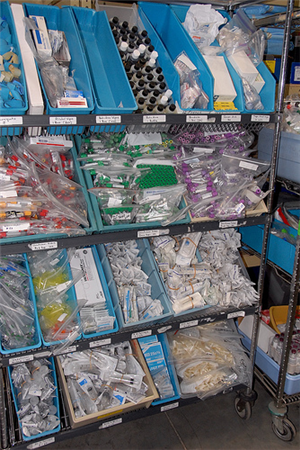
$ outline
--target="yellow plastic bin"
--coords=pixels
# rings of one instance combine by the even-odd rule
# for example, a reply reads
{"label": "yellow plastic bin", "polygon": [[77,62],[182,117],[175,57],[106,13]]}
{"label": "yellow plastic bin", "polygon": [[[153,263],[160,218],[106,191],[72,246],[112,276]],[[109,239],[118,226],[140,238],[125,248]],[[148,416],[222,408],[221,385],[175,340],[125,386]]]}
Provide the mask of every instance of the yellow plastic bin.
{"label": "yellow plastic bin", "polygon": [[[278,333],[280,334],[280,330],[278,329],[278,325],[286,324],[287,320],[288,312],[289,305],[281,305],[279,306],[272,306],[269,311],[270,313],[270,324],[273,329]],[[300,306],[297,306],[296,313],[296,318],[300,318]]]}

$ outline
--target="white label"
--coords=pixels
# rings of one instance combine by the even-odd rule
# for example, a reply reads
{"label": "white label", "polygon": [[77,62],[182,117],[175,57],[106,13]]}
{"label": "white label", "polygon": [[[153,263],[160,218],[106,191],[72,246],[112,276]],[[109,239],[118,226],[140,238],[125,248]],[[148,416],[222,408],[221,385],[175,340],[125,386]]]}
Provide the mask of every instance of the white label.
{"label": "white label", "polygon": [[266,122],[266,123],[270,122],[270,116],[268,115],[258,115],[254,114],[252,115],[251,116],[251,122]]}
{"label": "white label", "polygon": [[230,228],[237,227],[238,225],[238,221],[225,221],[223,222],[219,222],[219,228]]}
{"label": "white label", "polygon": [[28,222],[23,222],[25,223],[20,223],[16,225],[3,225],[2,229],[3,229],[4,232],[15,231],[23,231],[28,230],[29,226],[30,228],[30,223]]}
{"label": "white label", "polygon": [[55,437],[50,437],[52,438],[48,438],[42,441],[33,443],[28,445],[27,448],[28,449],[30,450],[42,447],[55,442]]}
{"label": "white label", "polygon": [[72,352],[76,352],[77,348],[75,344],[74,346],[71,346],[67,348],[60,352],[60,354],[70,353]]}
{"label": "white label", "polygon": [[178,60],[182,62],[187,65],[189,69],[190,68],[193,71],[197,69],[196,67],[188,57],[188,56],[183,53],[178,57]]}
{"label": "white label", "polygon": [[[71,281],[66,281],[68,282],[62,283],[61,284],[56,286],[56,291],[60,293],[60,292],[64,291],[64,290],[69,288],[71,283],[69,282]],[[61,319],[62,316],[60,316],[58,320],[61,321],[65,319],[63,318]]]}
{"label": "white label", "polygon": [[229,115],[225,114],[227,115],[222,115],[221,118],[221,122],[240,122],[241,120],[241,115],[239,115],[233,114]]}
{"label": "white label", "polygon": [[165,326],[161,328],[157,329],[157,333],[164,333],[172,328],[172,327],[170,324],[169,326]]}
{"label": "white label", "polygon": [[186,122],[189,123],[203,123],[208,122],[208,116],[206,115],[202,115],[198,114],[196,115],[187,115],[186,118]]}
{"label": "white label", "polygon": [[117,115],[113,116],[96,116],[96,123],[101,124],[109,123],[112,124],[121,123],[121,116]]}
{"label": "white label", "polygon": [[243,203],[239,203],[236,207],[235,209],[236,209],[237,214],[239,214],[245,209],[245,205]]}
{"label": "white label", "polygon": [[144,115],[143,118],[143,123],[159,123],[166,122],[166,115]]}
{"label": "white label", "polygon": [[108,208],[112,208],[117,207],[121,205],[122,205],[122,200],[120,199],[115,198],[111,197],[108,200],[108,205],[107,203]]}
{"label": "white label", "polygon": [[214,147],[210,148],[204,147],[194,147],[193,152],[195,153],[199,153],[210,154],[214,152],[215,150],[215,148]]}
{"label": "white label", "polygon": [[119,419],[115,419],[104,423],[98,428],[100,429],[104,429],[118,424],[122,423],[122,418],[117,418]]}
{"label": "white label", "polygon": [[52,125],[76,125],[77,123],[77,118],[75,117],[66,117],[62,116],[64,117],[49,117],[49,124]]}
{"label": "white label", "polygon": [[199,322],[198,320],[193,320],[191,321],[180,323],[179,328],[181,329],[197,326]]}
{"label": "white label", "polygon": [[152,335],[152,330],[144,330],[146,331],[136,332],[131,335],[131,339],[137,339],[143,337]]}
{"label": "white label", "polygon": [[17,125],[21,125],[23,124],[23,120],[22,116],[15,117],[11,117],[10,116],[6,117],[0,117],[0,125],[13,125],[11,126]]}
{"label": "white label", "polygon": [[63,320],[67,317],[67,313],[64,313],[62,314],[61,315],[58,319],[57,318],[58,322],[63,322]]}
{"label": "white label", "polygon": [[239,166],[240,167],[255,171],[257,170],[258,166],[259,165],[248,162],[244,161],[240,161]]}
{"label": "white label", "polygon": [[28,247],[32,250],[34,251],[41,250],[55,249],[58,248],[58,242],[56,241],[52,241],[54,242],[44,242],[40,243],[28,244]]}
{"label": "white label", "polygon": [[300,80],[300,67],[298,66],[296,66],[294,72],[294,81],[295,81],[299,82]]}
{"label": "white label", "polygon": [[245,317],[245,311],[236,311],[238,312],[228,313],[227,315],[227,319],[229,319],[239,317]]}
{"label": "white label", "polygon": [[52,354],[52,352],[50,351],[43,351],[45,352],[36,353],[34,354],[34,358],[37,359],[50,357]]}
{"label": "white label", "polygon": [[89,347],[91,348],[107,345],[111,344],[111,338],[106,338],[108,339],[99,340],[92,342],[89,343]]}
{"label": "white label", "polygon": [[9,361],[9,365],[21,363],[31,361],[34,359],[33,355],[25,355],[23,356],[14,358],[10,358]]}
{"label": "white label", "polygon": [[179,402],[177,402],[167,405],[161,407],[161,412],[167,411],[179,407]]}
{"label": "white label", "polygon": [[0,173],[0,180],[5,181],[6,181],[10,180],[10,176],[3,173]]}
{"label": "white label", "polygon": [[6,198],[17,197],[17,193],[16,189],[7,189],[9,190],[5,190],[1,192],[0,193],[0,197],[2,198]]}
{"label": "white label", "polygon": [[168,235],[169,233],[169,229],[163,229],[161,230],[141,230],[137,232],[137,237],[140,238],[147,237],[151,237],[163,235]]}

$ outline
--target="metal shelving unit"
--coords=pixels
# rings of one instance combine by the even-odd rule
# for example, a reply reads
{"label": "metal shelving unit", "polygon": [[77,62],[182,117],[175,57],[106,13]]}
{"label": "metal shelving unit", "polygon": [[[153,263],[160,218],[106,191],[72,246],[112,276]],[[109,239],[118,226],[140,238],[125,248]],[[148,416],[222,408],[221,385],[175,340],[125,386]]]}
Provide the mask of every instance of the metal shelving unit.
{"label": "metal shelving unit", "polygon": [[[259,305],[254,307],[222,311],[217,308],[210,308],[204,312],[192,313],[150,327],[144,326],[135,327],[99,338],[78,340],[69,351],[82,350],[120,341],[164,332],[168,330],[177,330],[204,324],[209,322],[239,317],[250,314],[255,316],[250,357],[253,370],[249,386],[239,386],[235,407],[238,414],[244,419],[249,419],[256,397],[253,387],[253,380],[255,353],[265,271],[268,237],[272,219],[273,190],[275,181],[275,169],[280,130],[284,82],[288,49],[288,45],[293,0],[290,0],[288,12],[286,16],[286,28],[277,106],[275,114],[239,114],[219,113],[156,115],[128,114],[124,115],[85,115],[59,116],[0,116],[0,136],[5,134],[4,128],[10,128],[13,134],[18,134],[19,128],[38,127],[45,130],[50,126],[56,128],[56,132],[60,134],[60,128],[68,126],[69,134],[76,134],[79,126],[88,130],[91,126],[100,125],[116,126],[129,125],[140,127],[147,127],[148,131],[158,126],[165,127],[178,125],[184,127],[195,126],[212,126],[222,129],[226,127],[239,125],[251,131],[259,132],[265,124],[274,123],[275,127],[270,184],[271,193],[268,199],[268,214],[257,217],[250,217],[233,221],[210,221],[180,225],[173,225],[153,229],[94,234],[90,236],[61,238],[50,240],[45,237],[41,240],[8,244],[0,242],[0,250],[2,255],[43,250],[50,248],[80,247],[94,244],[169,234],[173,235],[201,231],[265,224],[265,229],[261,261],[259,284]],[[5,367],[14,363],[21,362],[44,356],[49,356],[54,352],[47,347],[32,351],[16,353],[0,359],[0,405],[1,445],[3,449],[11,446],[32,449],[90,432],[185,405],[199,399],[183,399],[160,406],[152,407],[104,420],[75,430],[70,428],[68,416],[61,397],[62,417],[62,431],[48,438],[37,439],[27,443],[22,441],[20,430],[16,427],[17,421]],[[256,3],[260,0],[224,0],[208,1],[204,1],[231,11],[238,6]]]}

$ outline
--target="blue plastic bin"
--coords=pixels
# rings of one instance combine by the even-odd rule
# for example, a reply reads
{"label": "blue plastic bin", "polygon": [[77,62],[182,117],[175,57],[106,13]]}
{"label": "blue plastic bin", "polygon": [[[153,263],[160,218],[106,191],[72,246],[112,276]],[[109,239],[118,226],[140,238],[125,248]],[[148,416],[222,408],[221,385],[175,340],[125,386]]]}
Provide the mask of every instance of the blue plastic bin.
{"label": "blue plastic bin", "polygon": [[34,339],[35,343],[33,345],[20,348],[9,349],[5,349],[2,344],[2,340],[0,340],[0,352],[5,355],[6,355],[17,352],[29,350],[33,349],[38,348],[41,346],[41,337],[39,331],[38,316],[37,312],[36,301],[32,279],[28,262],[26,253],[25,255],[24,253],[23,255],[25,259],[24,265],[29,275],[29,299],[32,301],[35,318],[35,335]]}
{"label": "blue plastic bin", "polygon": [[[105,11],[101,11],[97,12],[87,8],[74,7],[72,8],[81,38],[83,47],[87,58],[90,73],[92,78],[95,101],[95,108],[93,113],[98,114],[126,114],[131,113],[138,108],[126,75],[118,50],[113,37]],[[125,126],[110,126],[110,131],[120,131]],[[92,127],[92,132],[104,131],[105,126]]]}
{"label": "blue plastic bin", "polygon": [[[300,135],[283,131],[280,133],[280,137],[277,160],[277,176],[284,178],[297,183],[300,183]],[[269,128],[263,128],[259,134],[258,141],[258,158],[269,161],[271,161],[271,157],[274,135],[274,130]]]}
{"label": "blue plastic bin", "polygon": [[[256,347],[255,363],[273,382],[278,383],[279,365],[270,357],[259,347]],[[285,394],[290,395],[294,394],[299,393],[300,387],[300,375],[291,375],[287,373],[286,378],[284,389]],[[242,342],[243,344],[249,351],[251,346],[251,340],[240,331],[238,332],[243,335]]]}
{"label": "blue plastic bin", "polygon": [[[90,201],[93,208],[94,214],[96,221],[97,230],[100,232],[106,232],[119,231],[133,229],[150,228],[158,226],[161,226],[161,222],[157,221],[136,223],[125,224],[115,225],[104,225],[101,216],[98,202],[97,198],[94,194],[90,194]],[[83,175],[87,189],[90,189],[94,187],[93,180],[91,175],[89,171],[80,169],[83,171]],[[75,141],[79,154],[81,149],[82,138],[79,136],[75,136]],[[184,218],[174,223],[175,224],[181,224],[190,223],[188,212]],[[184,208],[187,205],[183,199],[180,204],[180,209]]]}
{"label": "blue plastic bin", "polygon": [[[60,116],[90,114],[94,109],[94,102],[89,72],[85,55],[81,43],[80,38],[72,12],[70,8],[60,8],[53,6],[48,6],[36,4],[24,3],[23,6],[25,16],[33,15],[44,16],[46,21],[47,29],[63,31],[66,37],[71,57],[70,66],[70,73],[74,72],[74,79],[78,90],[82,90],[87,101],[88,108],[53,108],[49,102],[42,79],[40,78],[41,83],[46,102],[46,113],[50,115],[55,115]],[[66,127],[62,126],[57,131],[55,127],[48,128],[51,134],[59,134],[82,133],[85,127]],[[38,69],[39,77],[40,73]]]}
{"label": "blue plastic bin", "polygon": [[[75,289],[73,284],[64,294],[67,298],[66,299],[66,303],[68,303],[73,311],[77,306],[77,301]],[[47,341],[42,332],[39,320],[38,321],[38,326],[39,332],[41,336],[43,344],[46,346],[50,346],[58,344],[66,343],[66,339],[62,340],[52,341]],[[67,263],[67,269],[69,277],[69,281],[73,279],[69,261]],[[65,260],[65,257],[68,261],[68,255],[66,249],[61,250],[63,251],[64,257],[61,261],[62,265]],[[37,304],[38,316],[39,314],[39,308],[38,295],[36,295],[37,299]],[[80,316],[78,312],[77,317],[78,324],[80,324]],[[80,339],[81,335],[79,335],[77,339]]]}
{"label": "blue plastic bin", "polygon": [[[269,239],[267,258],[269,260],[290,274],[293,274],[295,251],[295,246],[290,243],[271,233]],[[252,248],[259,253],[261,254],[264,230],[264,225],[259,225],[257,226],[245,227],[238,229],[242,237],[242,242]],[[297,236],[297,230],[288,226],[284,226],[288,233]],[[291,213],[300,214],[296,210]]]}
{"label": "blue plastic bin", "polygon": [[[57,413],[55,414],[60,420],[60,410],[59,406],[58,393],[57,394],[58,388],[57,379],[55,366],[53,357],[47,358],[51,363],[49,367],[50,368],[56,390],[56,394],[53,399],[53,404],[57,409]],[[59,432],[61,428],[60,424],[53,430],[46,431],[36,435],[28,437],[24,435],[21,422],[20,420],[19,422],[20,427],[24,441],[30,441],[34,439],[38,439]],[[13,367],[8,367],[8,372],[10,383],[12,393],[16,409],[18,404],[17,398],[18,400],[18,395],[17,390],[14,385],[11,374],[12,374]]]}
{"label": "blue plastic bin", "polygon": [[[142,11],[149,21],[168,52],[172,62],[184,51],[198,70],[200,75],[200,81],[202,82],[203,88],[209,98],[209,102],[207,110],[193,109],[187,109],[184,111],[209,111],[213,110],[213,77],[202,56],[191,44],[188,36],[176,16],[168,5],[148,2],[139,2],[139,9],[142,20],[144,21],[144,17],[141,12]],[[180,90],[179,77],[177,73],[177,79],[172,88],[174,98],[180,106]],[[153,44],[160,56],[160,52],[155,41]],[[153,36],[148,33],[153,43]]]}
{"label": "blue plastic bin", "polygon": [[[166,332],[161,334],[157,335],[158,342],[161,343],[162,348],[165,359],[166,365],[170,378],[170,380],[174,390],[174,395],[171,397],[163,399],[158,399],[153,401],[152,404],[153,406],[171,402],[180,399],[180,391],[178,379],[174,365],[173,361],[171,359],[169,343],[167,337]],[[138,339],[140,346],[143,341],[148,338],[143,338]],[[146,357],[145,359],[148,365]]]}
{"label": "blue plastic bin", "polygon": [[109,260],[107,256],[105,246],[102,244],[96,246],[99,253],[100,259],[104,272],[117,318],[120,330],[132,327],[133,326],[143,325],[150,326],[156,323],[162,322],[168,319],[172,316],[172,312],[169,300],[166,294],[160,278],[156,270],[154,258],[147,244],[147,240],[143,239],[137,240],[140,251],[139,255],[143,261],[141,268],[148,276],[148,283],[152,285],[151,295],[153,299],[159,299],[164,309],[164,313],[160,317],[151,318],[131,323],[125,323],[118,293],[117,287],[115,283]]}
{"label": "blue plastic bin", "polygon": [[95,263],[97,267],[98,273],[103,290],[105,296],[106,302],[106,306],[110,316],[115,317],[115,321],[112,329],[87,334],[83,332],[82,334],[84,338],[91,338],[108,334],[114,332],[118,332],[119,328],[115,312],[112,301],[103,269],[100,260],[97,250],[96,246],[91,246],[91,247]]}
{"label": "blue plastic bin", "polygon": [[[85,179],[79,166],[79,162],[77,160],[77,153],[75,147],[72,147],[71,151],[75,170],[74,171],[74,176],[73,180],[77,183],[81,185],[84,196],[87,203],[87,216],[90,226],[84,228],[86,234],[92,234],[97,228],[95,217],[89,194],[86,189]],[[59,239],[59,238],[68,237],[68,234],[51,233],[47,234],[38,234],[25,236],[21,236],[9,237],[0,239],[0,249],[2,245],[20,242],[28,242],[40,240]],[[0,138],[0,145],[5,146],[7,142],[7,138]]]}
{"label": "blue plastic bin", "polygon": [[[0,105],[0,116],[20,116],[24,115],[28,108],[28,103],[26,82],[25,77],[24,70],[21,53],[17,36],[14,22],[9,2],[7,1],[0,1],[0,17],[6,20],[8,24],[11,36],[11,42],[16,52],[19,59],[19,67],[21,71],[20,83],[22,84],[24,91],[24,99],[25,103],[24,107],[18,108],[7,108]],[[6,128],[0,128],[0,135],[4,136],[9,135],[17,135],[22,132],[22,128],[16,127],[17,128],[10,127]]]}

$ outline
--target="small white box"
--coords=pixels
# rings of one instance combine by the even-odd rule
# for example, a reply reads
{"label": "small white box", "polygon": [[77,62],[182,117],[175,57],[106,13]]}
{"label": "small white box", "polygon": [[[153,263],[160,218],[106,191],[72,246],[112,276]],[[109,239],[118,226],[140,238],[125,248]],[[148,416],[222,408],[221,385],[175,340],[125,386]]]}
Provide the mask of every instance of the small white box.
{"label": "small white box", "polygon": [[36,30],[32,30],[33,35],[36,47],[38,53],[42,53],[47,55],[50,56],[52,55],[52,50],[48,34],[47,25],[46,27],[45,17],[41,16],[30,15],[29,17],[35,21],[36,25],[39,28]]}
{"label": "small white box", "polygon": [[251,60],[246,54],[244,51],[239,51],[235,53],[234,53],[228,57],[229,62],[231,63],[233,67],[239,75],[240,77],[245,78],[252,86],[259,73],[258,71]]}
{"label": "small white box", "polygon": [[256,90],[259,94],[260,92],[264,86],[265,84],[265,82],[260,73],[259,72],[253,84],[253,86]]}
{"label": "small white box", "polygon": [[[269,345],[270,341],[276,333],[271,327],[267,325],[264,321],[260,320],[259,327],[258,342],[258,346],[264,353],[268,354]],[[239,326],[240,331],[241,331],[251,340],[252,335],[253,321],[253,315],[245,316]]]}
{"label": "small white box", "polygon": [[229,72],[225,61],[223,56],[210,56],[204,55],[204,58],[214,78],[214,101],[223,102],[233,102],[237,95],[236,91]]}

